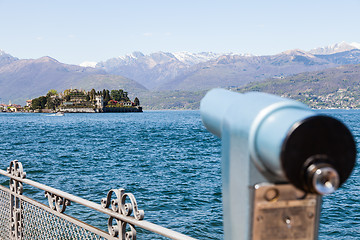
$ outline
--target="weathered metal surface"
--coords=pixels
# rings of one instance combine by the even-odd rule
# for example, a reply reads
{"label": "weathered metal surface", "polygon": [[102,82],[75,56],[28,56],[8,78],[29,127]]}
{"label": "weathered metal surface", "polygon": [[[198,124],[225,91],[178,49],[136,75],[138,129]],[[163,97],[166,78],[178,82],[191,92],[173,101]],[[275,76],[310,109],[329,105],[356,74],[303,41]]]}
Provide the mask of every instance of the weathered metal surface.
{"label": "weathered metal surface", "polygon": [[268,185],[256,185],[254,195],[254,208],[252,234],[252,239],[261,240],[276,240],[280,239],[285,240],[308,240],[317,239],[317,209],[319,205],[320,198],[314,194],[307,194],[297,189],[289,184]]}
{"label": "weathered metal surface", "polygon": [[[0,239],[15,239],[17,240],[30,239],[108,239],[112,240],[119,239],[136,239],[136,226],[172,239],[195,239],[174,231],[143,220],[144,216],[144,211],[139,209],[134,195],[130,193],[125,193],[125,189],[113,189],[108,192],[107,197],[101,200],[101,205],[45,185],[31,180],[27,179],[21,163],[17,160],[10,162],[10,166],[6,171],[0,170],[0,174],[10,178],[10,189],[0,185]],[[74,202],[97,211],[108,215],[108,233],[62,213],[71,202]],[[22,195],[24,183],[45,191],[45,196],[48,200],[49,206],[40,203],[35,200]]]}
{"label": "weathered metal surface", "polygon": [[71,205],[71,203],[69,200],[46,191],[45,192],[45,197],[49,198],[48,199],[49,207],[52,209],[57,211],[61,213],[65,212],[67,206]]}
{"label": "weathered metal surface", "polygon": [[[144,210],[138,210],[137,203],[135,197],[130,193],[125,193],[125,189],[113,189],[108,192],[107,197],[101,200],[101,206],[104,208],[108,208],[111,204],[111,209],[115,212],[121,214],[125,216],[130,216],[133,212],[135,219],[140,220],[144,218]],[[119,238],[128,240],[129,239],[136,239],[136,230],[133,224],[129,224],[130,231],[126,230],[127,226],[127,222],[121,220],[110,216],[108,220],[108,231],[111,236],[119,236]],[[126,199],[128,196],[130,200],[130,203],[126,203]],[[113,192],[116,198],[112,199]],[[113,223],[115,219],[116,224]]]}

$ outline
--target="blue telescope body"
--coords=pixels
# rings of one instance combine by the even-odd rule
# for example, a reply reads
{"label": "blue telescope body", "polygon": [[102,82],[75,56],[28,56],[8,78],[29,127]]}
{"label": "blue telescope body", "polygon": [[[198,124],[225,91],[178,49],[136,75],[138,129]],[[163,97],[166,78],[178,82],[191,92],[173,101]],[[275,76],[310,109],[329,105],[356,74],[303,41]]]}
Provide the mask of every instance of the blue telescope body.
{"label": "blue telescope body", "polygon": [[254,192],[259,184],[290,184],[302,192],[319,196],[334,192],[350,175],[355,164],[356,154],[355,143],[351,133],[343,123],[336,119],[328,116],[319,114],[300,102],[264,93],[252,92],[241,94],[222,89],[212,89],[201,101],[200,110],[203,123],[208,130],[222,139],[222,168],[223,190],[224,220],[225,239],[251,239],[254,234],[251,230],[254,224],[252,218],[254,203]]}

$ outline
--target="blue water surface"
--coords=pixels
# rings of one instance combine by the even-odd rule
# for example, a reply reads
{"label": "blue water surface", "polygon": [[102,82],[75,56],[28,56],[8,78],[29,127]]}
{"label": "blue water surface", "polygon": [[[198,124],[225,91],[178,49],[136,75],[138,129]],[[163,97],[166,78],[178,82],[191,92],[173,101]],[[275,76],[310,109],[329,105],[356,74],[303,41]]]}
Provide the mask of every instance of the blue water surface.
{"label": "blue water surface", "polygon": [[[55,117],[48,114],[0,113],[1,134],[0,149],[0,169],[7,169],[11,160],[17,159],[22,162],[28,178],[100,204],[110,189],[123,188],[135,195],[140,209],[145,210],[145,220],[149,221],[199,239],[223,239],[221,191],[221,141],[206,130],[202,124],[199,111],[146,111],[142,113],[71,114],[60,117]],[[319,239],[359,239],[360,221],[359,167],[357,166],[348,182],[334,194],[324,198]],[[66,208],[66,213],[107,231],[107,216],[75,204]],[[353,132],[359,147],[359,135],[360,111],[354,110],[348,111],[333,110],[322,112],[343,120]],[[26,185],[24,194],[46,204],[44,193]],[[138,228],[137,239],[163,239],[158,235],[154,235]],[[0,183],[7,185],[9,181],[4,177],[0,177]]]}

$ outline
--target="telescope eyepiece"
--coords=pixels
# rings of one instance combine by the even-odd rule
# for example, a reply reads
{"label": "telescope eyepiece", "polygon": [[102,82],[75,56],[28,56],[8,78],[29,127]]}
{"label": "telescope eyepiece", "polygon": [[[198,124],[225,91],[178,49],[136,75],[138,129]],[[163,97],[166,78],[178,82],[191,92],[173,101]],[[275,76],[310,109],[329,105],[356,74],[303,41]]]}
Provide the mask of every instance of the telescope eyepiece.
{"label": "telescope eyepiece", "polygon": [[340,180],[338,172],[330,165],[328,164],[311,164],[307,169],[307,173],[309,185],[310,186],[312,191],[318,193],[316,194],[325,195],[330,194],[336,191],[340,184]]}

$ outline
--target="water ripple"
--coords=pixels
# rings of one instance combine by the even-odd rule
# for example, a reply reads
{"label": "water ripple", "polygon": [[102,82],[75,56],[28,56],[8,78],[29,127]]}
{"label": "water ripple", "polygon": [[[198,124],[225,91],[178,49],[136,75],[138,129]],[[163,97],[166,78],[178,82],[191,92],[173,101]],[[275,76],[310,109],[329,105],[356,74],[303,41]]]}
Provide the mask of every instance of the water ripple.
{"label": "water ripple", "polygon": [[[199,239],[223,239],[221,191],[221,142],[204,128],[201,122],[199,112],[195,111],[176,112],[152,111],[152,112],[121,114],[112,113],[106,114],[69,114],[62,117],[48,117],[44,114],[0,114],[0,124],[2,131],[0,146],[1,157],[0,168],[5,170],[11,160],[17,159],[22,162],[29,178],[98,203],[112,188],[124,188],[136,196],[140,208],[145,210],[145,219]],[[346,184],[334,194],[324,198],[319,239],[357,239],[360,232],[360,203],[359,164]],[[98,214],[77,204],[73,205],[67,209],[67,213],[101,228],[106,229],[107,220],[105,215]],[[325,112],[343,120],[348,124],[357,140],[359,147],[360,125],[360,111],[326,111]],[[44,193],[25,185],[25,194],[46,204]],[[163,239],[156,235],[148,235],[147,231],[139,229],[138,239]],[[9,181],[1,177],[1,185],[7,185]]]}

